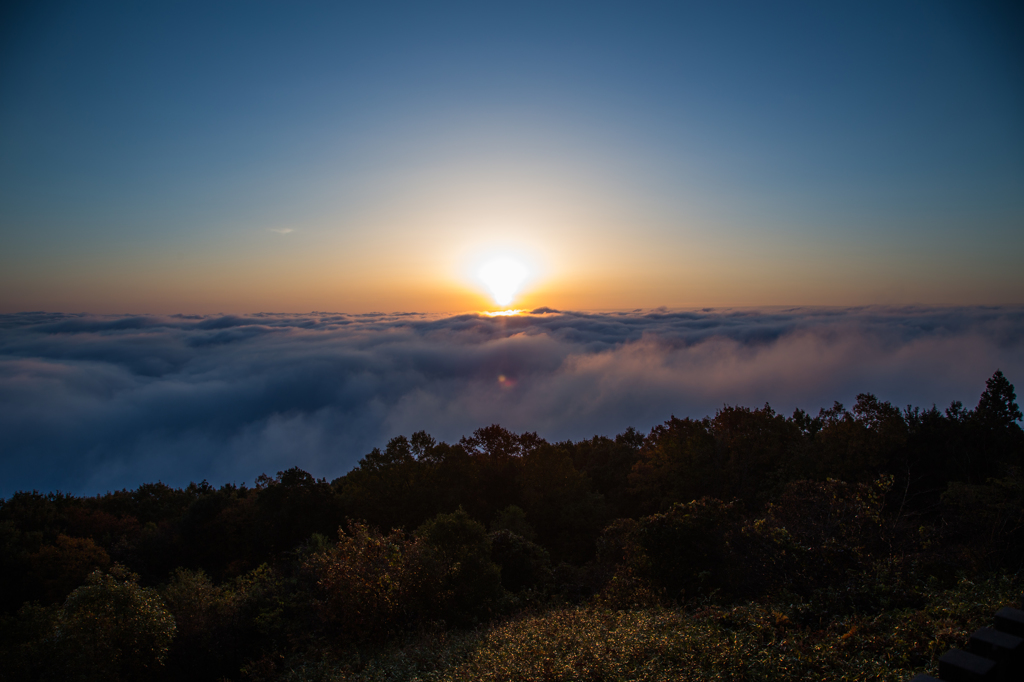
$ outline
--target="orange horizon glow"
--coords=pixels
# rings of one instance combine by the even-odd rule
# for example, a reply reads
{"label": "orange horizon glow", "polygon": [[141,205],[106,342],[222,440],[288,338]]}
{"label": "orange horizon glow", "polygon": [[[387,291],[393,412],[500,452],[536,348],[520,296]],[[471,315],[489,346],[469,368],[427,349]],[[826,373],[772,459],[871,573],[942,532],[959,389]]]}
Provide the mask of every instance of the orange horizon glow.
{"label": "orange horizon glow", "polygon": [[[997,267],[969,282],[957,275],[964,271],[947,268],[941,281],[924,275],[896,254],[875,259],[869,277],[856,258],[839,253],[816,259],[811,248],[784,253],[769,245],[757,244],[758,258],[739,250],[712,249],[711,236],[699,235],[684,247],[674,243],[628,243],[612,238],[568,239],[554,231],[555,219],[544,221],[526,216],[493,226],[478,218],[457,223],[444,238],[426,242],[411,234],[407,245],[384,261],[359,259],[360,252],[386,249],[371,236],[354,250],[331,234],[298,229],[290,234],[259,232],[249,252],[232,251],[229,244],[213,244],[202,253],[162,254],[152,260],[83,253],[61,263],[56,274],[24,264],[0,273],[0,313],[36,310],[106,314],[198,314],[311,311],[460,313],[474,311],[527,311],[544,306],[562,310],[621,310],[666,308],[885,305],[1020,305],[1020,289]],[[503,258],[518,260],[528,272],[508,303],[497,302],[479,272],[486,263]],[[441,217],[423,227],[444,223]],[[486,225],[476,232],[470,225]]]}

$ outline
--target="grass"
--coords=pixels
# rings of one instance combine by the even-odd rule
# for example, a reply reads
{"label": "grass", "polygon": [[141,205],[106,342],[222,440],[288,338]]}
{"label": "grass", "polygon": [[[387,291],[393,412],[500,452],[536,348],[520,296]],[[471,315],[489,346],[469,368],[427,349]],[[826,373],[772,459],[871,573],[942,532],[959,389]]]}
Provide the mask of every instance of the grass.
{"label": "grass", "polygon": [[390,682],[418,680],[422,682],[516,681],[521,682],[711,680],[734,681],[792,680],[839,681],[868,680],[906,682],[919,671],[935,673],[938,657],[951,647],[963,645],[972,629],[988,624],[998,607],[1020,602],[1020,583],[1007,577],[976,581],[963,580],[952,590],[923,590],[927,605],[918,609],[896,609],[870,614],[846,614],[824,619],[810,604],[745,604],[729,606],[707,605],[694,609],[651,607],[623,611],[595,605],[554,609],[540,614],[518,617],[470,632],[430,631],[378,651],[367,661],[329,659],[295,664],[282,678],[291,682]]}

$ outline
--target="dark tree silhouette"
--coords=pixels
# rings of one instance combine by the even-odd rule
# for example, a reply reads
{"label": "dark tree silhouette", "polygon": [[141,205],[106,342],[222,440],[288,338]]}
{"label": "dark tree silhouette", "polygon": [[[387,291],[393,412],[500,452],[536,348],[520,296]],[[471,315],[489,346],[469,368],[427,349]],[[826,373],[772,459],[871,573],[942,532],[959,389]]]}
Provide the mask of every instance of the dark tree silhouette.
{"label": "dark tree silhouette", "polygon": [[997,369],[991,378],[986,381],[986,390],[982,394],[975,412],[975,417],[983,427],[992,430],[1008,429],[1016,426],[1016,422],[1022,419],[1022,413],[1017,404],[1013,385],[1006,378],[1001,371]]}

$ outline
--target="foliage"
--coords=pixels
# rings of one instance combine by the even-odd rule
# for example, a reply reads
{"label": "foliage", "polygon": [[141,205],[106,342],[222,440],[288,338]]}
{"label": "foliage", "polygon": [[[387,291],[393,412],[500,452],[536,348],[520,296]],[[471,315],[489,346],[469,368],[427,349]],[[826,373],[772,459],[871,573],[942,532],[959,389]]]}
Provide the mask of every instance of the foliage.
{"label": "foliage", "polygon": [[579,563],[592,557],[594,552],[593,539],[608,519],[603,496],[593,491],[590,479],[574,467],[571,457],[562,449],[545,444],[537,447],[523,456],[521,473],[522,501],[527,517],[536,530],[540,542],[551,549],[557,558]]}
{"label": "foliage", "polygon": [[518,676],[524,679],[638,679],[895,678],[928,666],[1020,585],[976,576],[1019,573],[1024,565],[1024,438],[1014,387],[998,370],[987,382],[977,406],[902,410],[865,392],[849,410],[837,403],[813,415],[727,405],[705,419],[673,418],[644,435],[631,428],[616,436],[556,443],[491,424],[450,445],[421,432],[395,438],[367,454],[353,471],[330,483],[297,468],[258,478],[254,487],[200,483],[176,489],[158,482],[85,499],[61,493],[20,492],[0,502],[0,679],[160,678],[169,680],[384,679],[456,679]]}
{"label": "foliage", "polygon": [[522,680],[526,682],[593,680],[723,680],[746,682],[775,679],[798,679],[826,681],[869,680],[904,682],[920,671],[936,674],[937,658],[951,647],[963,645],[972,629],[985,625],[997,608],[1017,600],[1021,584],[1005,577],[991,577],[985,580],[962,581],[950,590],[926,590],[926,603],[919,608],[890,609],[870,616],[838,615],[821,624],[801,625],[802,602],[744,603],[695,609],[653,607],[619,610],[596,605],[553,609],[540,614],[516,617],[488,628],[452,635],[430,630],[381,649],[366,663],[310,656],[294,662],[278,679],[347,682]]}
{"label": "foliage", "polygon": [[463,509],[450,514],[440,514],[423,524],[416,532],[425,544],[433,561],[437,583],[440,612],[447,620],[467,622],[486,616],[495,608],[502,595],[501,570],[491,559],[491,542],[483,525],[474,521]]}
{"label": "foliage", "polygon": [[28,556],[34,579],[39,582],[42,599],[46,603],[60,602],[72,589],[81,584],[92,571],[98,568],[106,568],[110,562],[109,555],[90,538],[74,538],[59,533],[53,545],[44,545],[37,551]]}
{"label": "foliage", "polygon": [[205,673],[226,672],[223,649],[228,638],[226,616],[227,606],[223,589],[216,586],[202,570],[194,571],[181,568],[175,570],[169,583],[161,592],[169,611],[174,615],[177,628],[176,637],[172,646],[172,669],[194,679],[202,679]]}
{"label": "foliage", "polygon": [[984,428],[991,430],[997,430],[1006,429],[1016,425],[1015,422],[1020,421],[1024,415],[1017,404],[1014,388],[999,369],[986,382],[986,388],[981,397],[974,416]]}
{"label": "foliage", "polygon": [[532,542],[536,540],[537,536],[536,532],[527,520],[525,512],[519,507],[514,505],[510,505],[504,509],[500,510],[490,524],[490,531],[494,532],[501,531],[508,531]]}
{"label": "foliage", "polygon": [[887,612],[876,617],[839,617],[820,628],[801,628],[794,619],[795,609],[788,605],[743,604],[729,607],[707,607],[694,612],[657,608],[623,611],[586,607],[557,611],[504,624],[493,629],[468,660],[437,675],[438,680],[576,680],[601,679],[670,680],[747,680],[790,679],[840,680],[864,679],[905,681],[924,668],[934,673],[938,656],[952,646],[963,644],[970,629],[985,624],[998,607],[1017,600],[1020,584],[998,579],[983,584],[963,583],[953,592],[931,594],[932,601],[925,609]]}
{"label": "foliage", "polygon": [[383,535],[362,524],[352,523],[347,532],[339,530],[339,542],[327,551],[311,555],[305,560],[302,569],[313,584],[313,608],[325,626],[339,637],[355,640],[380,639],[422,619],[427,613],[426,604],[434,576],[430,574],[423,541],[398,531]]}
{"label": "foliage", "polygon": [[107,573],[97,570],[90,575],[86,584],[72,591],[57,614],[53,625],[51,650],[56,659],[56,667],[62,680],[137,680],[154,678],[166,659],[176,628],[174,619],[155,590],[138,585],[138,577],[120,566],[115,566]]}
{"label": "foliage", "polygon": [[527,589],[541,589],[550,583],[553,578],[549,554],[544,548],[508,530],[500,530],[490,533],[491,559],[500,567],[501,583],[506,590],[515,592]]}
{"label": "foliage", "polygon": [[969,552],[979,570],[1005,567],[1019,571],[1024,568],[1024,471],[1013,466],[1003,478],[990,478],[985,484],[951,483],[942,497],[945,508],[946,535],[950,540]]}
{"label": "foliage", "polygon": [[642,518],[637,526],[632,540],[637,546],[627,550],[631,569],[664,591],[668,599],[683,599],[704,595],[731,585],[731,574],[741,569],[739,557],[730,544],[740,525],[739,511],[736,503],[725,503],[713,498],[704,498],[685,504],[677,503],[667,512]]}
{"label": "foliage", "polygon": [[236,674],[246,663],[275,651],[288,637],[290,627],[295,626],[308,630],[309,624],[295,615],[303,610],[294,608],[285,582],[277,572],[267,565],[261,565],[253,570],[216,586],[204,572],[178,568],[161,592],[178,625],[177,635],[172,646],[168,670],[174,679],[203,680],[224,679]]}

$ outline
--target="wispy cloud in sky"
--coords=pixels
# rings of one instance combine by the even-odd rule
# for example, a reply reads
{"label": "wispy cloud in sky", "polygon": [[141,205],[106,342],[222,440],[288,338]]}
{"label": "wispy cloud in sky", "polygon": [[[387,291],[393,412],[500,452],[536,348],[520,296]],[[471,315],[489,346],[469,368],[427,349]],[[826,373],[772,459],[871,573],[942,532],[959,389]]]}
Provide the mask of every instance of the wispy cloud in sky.
{"label": "wispy cloud in sky", "polygon": [[0,316],[0,495],[31,488],[92,493],[159,479],[177,485],[206,478],[215,483],[247,481],[297,464],[318,476],[334,477],[350,469],[362,455],[395,435],[423,429],[448,442],[492,422],[552,439],[613,435],[631,425],[646,430],[671,416],[711,414],[724,404],[771,405],[787,413],[797,406],[814,411],[837,400],[850,404],[858,392],[872,392],[897,404],[946,405],[955,398],[973,406],[991,372],[1000,367],[1012,381],[1024,378],[1024,308],[858,308],[826,309],[667,311],[600,313],[546,312],[519,317],[335,314],[223,316],[101,316],[30,313]]}

